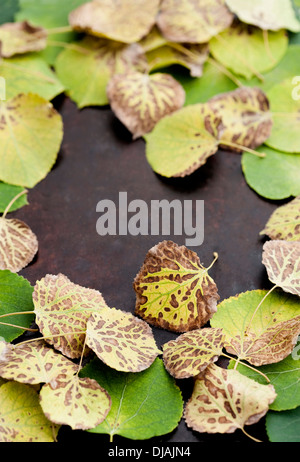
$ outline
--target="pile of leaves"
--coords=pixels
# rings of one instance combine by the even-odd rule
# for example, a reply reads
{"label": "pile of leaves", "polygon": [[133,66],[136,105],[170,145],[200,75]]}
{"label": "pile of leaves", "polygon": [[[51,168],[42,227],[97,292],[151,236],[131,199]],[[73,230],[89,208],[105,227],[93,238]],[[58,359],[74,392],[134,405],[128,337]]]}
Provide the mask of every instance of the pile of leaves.
{"label": "pile of leaves", "polygon": [[[289,0],[252,1],[249,5],[240,0],[164,0],[158,1],[60,0],[5,0],[1,6],[0,45],[0,75],[6,83],[6,99],[0,103],[1,146],[0,151],[0,283],[0,396],[0,441],[56,441],[60,425],[78,429],[135,439],[146,439],[171,432],[183,417],[188,427],[198,432],[229,433],[255,423],[265,415],[268,435],[271,441],[299,436],[285,436],[281,424],[300,420],[299,361],[297,339],[300,334],[300,156],[299,125],[300,99],[295,76],[300,75],[300,27],[298,2]],[[195,252],[170,241],[162,241],[150,250],[134,282],[136,308],[133,314],[108,306],[100,292],[74,284],[64,275],[44,275],[32,288],[27,280],[16,274],[32,261],[38,250],[38,239],[25,222],[7,218],[8,213],[26,205],[28,191],[45,178],[55,164],[63,136],[63,121],[51,101],[64,92],[80,108],[110,104],[111,109],[132,134],[133,139],[144,137],[147,160],[155,172],[166,177],[183,177],[191,174],[222,148],[241,154],[241,165],[247,184],[266,199],[294,199],[276,210],[260,234],[270,237],[263,247],[262,260],[273,287],[270,291],[252,290],[219,302],[217,286]],[[151,325],[178,333],[177,339],[160,346],[156,345]],[[184,403],[177,382],[194,377],[194,389],[188,402]],[[19,337],[24,331],[35,332],[34,339],[20,341]],[[221,356],[231,359],[227,370],[219,366],[218,361]]]}

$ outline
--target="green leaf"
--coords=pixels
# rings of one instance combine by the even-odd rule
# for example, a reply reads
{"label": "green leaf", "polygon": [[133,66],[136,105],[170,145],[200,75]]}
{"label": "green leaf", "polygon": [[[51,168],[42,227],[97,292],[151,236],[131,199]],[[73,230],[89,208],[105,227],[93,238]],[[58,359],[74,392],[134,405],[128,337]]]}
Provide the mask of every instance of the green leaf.
{"label": "green leaf", "polygon": [[292,443],[296,442],[300,442],[300,406],[296,409],[282,412],[268,412],[266,419],[266,427],[267,433],[271,442],[288,442]]}
{"label": "green leaf", "polygon": [[[2,316],[11,313],[33,311],[29,314],[22,314],[0,318],[0,322],[17,325],[26,328],[30,326],[34,318],[33,310],[34,308],[32,298],[33,288],[27,280],[20,276],[7,270],[2,270],[0,273],[0,315]],[[8,343],[20,336],[25,330],[5,325],[0,324],[0,336],[4,338]]]}
{"label": "green leaf", "polygon": [[263,235],[265,234],[272,239],[280,239],[288,241],[296,241],[300,240],[300,195],[294,199],[286,204],[279,207],[273,212],[265,226],[265,228],[258,234]]}
{"label": "green leaf", "polygon": [[[0,212],[4,212],[6,208],[12,200],[13,199],[20,193],[24,190],[24,188],[17,186],[1,182],[0,183]],[[28,194],[23,194],[22,196],[13,203],[11,208],[10,208],[9,212],[12,212],[17,210],[28,204],[27,195]]]}
{"label": "green leaf", "polygon": [[39,402],[39,396],[35,390],[29,386],[15,382],[7,382],[0,387],[0,399],[1,403],[0,416],[0,442],[53,442],[58,432],[59,427],[52,424],[45,416]]}
{"label": "green leaf", "polygon": [[14,16],[17,12],[19,9],[19,0],[2,0],[1,3],[1,7],[0,24],[3,24],[9,22],[13,22],[14,18]]}
{"label": "green leaf", "polygon": [[236,21],[232,26],[221,33],[210,41],[210,50],[215,59],[235,73],[249,79],[255,75],[258,75],[275,67],[283,57],[287,50],[288,44],[288,38],[284,30],[268,33],[268,47],[266,44],[262,30]]}
{"label": "green leaf", "polygon": [[111,442],[115,434],[134,440],[142,440],[166,434],[174,430],[177,426],[181,418],[183,410],[183,402],[179,388],[175,385],[175,381],[166,371],[161,360],[157,358],[149,368],[139,373],[129,373],[119,372],[112,369],[95,359],[82,369],[80,375],[93,378],[103,387],[107,390],[112,400],[111,410],[103,423],[90,431],[94,433],[110,434]]}
{"label": "green leaf", "polygon": [[288,198],[292,196],[298,196],[300,193],[300,154],[290,154],[281,152],[262,145],[257,151],[266,153],[266,158],[260,158],[248,153],[242,154],[242,167],[245,178],[249,186],[261,196],[269,199],[276,200]]}

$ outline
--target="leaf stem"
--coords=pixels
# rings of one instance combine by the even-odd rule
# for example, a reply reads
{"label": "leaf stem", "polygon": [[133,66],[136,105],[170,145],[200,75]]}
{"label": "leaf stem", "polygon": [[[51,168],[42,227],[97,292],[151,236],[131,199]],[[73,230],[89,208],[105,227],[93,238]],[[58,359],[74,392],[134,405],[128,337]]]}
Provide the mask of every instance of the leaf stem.
{"label": "leaf stem", "polygon": [[243,84],[226,68],[221,64],[219,63],[214,59],[210,57],[208,57],[207,61],[213,65],[218,69],[231,80],[239,87],[243,87]]}
{"label": "leaf stem", "polygon": [[46,30],[49,35],[54,34],[69,32],[74,32],[74,28],[73,30],[72,26],[69,25],[67,26],[58,27],[54,28],[46,29]]}
{"label": "leaf stem", "polygon": [[22,312],[7,313],[0,315],[0,318],[2,318],[16,315],[31,314],[35,313],[35,311],[20,311]]}
{"label": "leaf stem", "polygon": [[34,329],[21,326],[16,325],[14,324],[2,322],[0,322],[0,325],[3,325],[16,328],[29,331],[32,332],[38,332],[38,329]]}
{"label": "leaf stem", "polygon": [[1,66],[5,66],[14,68],[28,74],[38,77],[38,78],[43,80],[52,84],[55,84],[56,82],[55,80],[45,75],[41,72],[33,70],[29,68],[23,67],[25,66],[20,66],[7,60],[2,60],[1,62]]}
{"label": "leaf stem", "polygon": [[10,201],[5,210],[2,216],[2,217],[4,220],[6,216],[12,206],[17,199],[28,192],[26,189],[19,193]]}
{"label": "leaf stem", "polygon": [[48,41],[48,46],[52,46],[65,48],[70,49],[77,52],[88,55],[90,53],[88,49],[72,43],[70,43],[59,41],[54,41],[50,40],[52,41]]}
{"label": "leaf stem", "polygon": [[245,363],[242,361],[240,361],[240,358],[235,358],[230,356],[225,353],[222,352],[222,356],[223,356],[235,361],[236,363],[235,362],[234,370],[236,370],[238,364],[240,364],[243,366],[247,367],[252,370],[258,373],[263,376],[268,383],[270,383],[270,379],[263,373],[258,369],[255,368],[255,367],[248,365],[250,364]]}
{"label": "leaf stem", "polygon": [[65,333],[49,335],[36,338],[27,340],[19,343],[17,344],[18,346],[21,345],[29,343],[34,341],[41,340],[46,340],[47,342],[47,339],[53,338],[70,335],[73,334],[86,334],[86,331],[74,331],[72,332],[65,332]]}
{"label": "leaf stem", "polygon": [[276,60],[275,60],[273,55],[272,54],[270,46],[269,35],[268,30],[264,29],[263,30],[263,36],[265,48],[267,53],[269,57],[273,63],[274,65],[276,62]]}
{"label": "leaf stem", "polygon": [[265,294],[265,295],[259,303],[254,312],[255,313],[253,313],[248,326],[245,330],[245,334],[246,336],[250,328],[254,318],[257,312],[265,300],[271,293],[274,290],[279,286],[275,285]]}
{"label": "leaf stem", "polygon": [[244,428],[241,428],[242,432],[249,438],[256,442],[261,443],[262,441],[258,439],[257,439],[246,432]]}
{"label": "leaf stem", "polygon": [[212,267],[217,260],[218,260],[219,256],[217,252],[214,252],[213,255],[214,255],[214,259],[211,264],[210,264],[208,268],[206,268],[206,272],[207,271],[212,268]]}
{"label": "leaf stem", "polygon": [[221,144],[233,147],[233,148],[240,149],[244,151],[248,152],[256,156],[261,158],[265,158],[266,156],[266,154],[265,153],[261,153],[250,148],[234,143],[227,141],[221,140],[220,139],[219,144]]}

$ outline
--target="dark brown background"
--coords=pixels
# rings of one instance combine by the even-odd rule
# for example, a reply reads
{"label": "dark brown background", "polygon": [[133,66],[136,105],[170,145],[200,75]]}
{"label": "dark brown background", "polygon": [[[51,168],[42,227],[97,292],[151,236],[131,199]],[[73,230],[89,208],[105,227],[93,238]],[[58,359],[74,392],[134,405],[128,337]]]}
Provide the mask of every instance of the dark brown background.
{"label": "dark brown background", "polygon": [[[39,252],[33,263],[20,273],[33,284],[48,273],[55,274],[61,272],[80,285],[100,290],[109,306],[133,312],[135,304],[135,294],[131,284],[142,264],[147,251],[166,236],[114,236],[100,237],[96,231],[97,214],[95,205],[102,199],[111,199],[118,203],[119,191],[128,191],[128,200],[142,199],[149,204],[152,199],[190,199],[205,200],[205,236],[203,245],[191,249],[197,252],[204,267],[211,263],[215,251],[219,253],[219,259],[210,272],[218,287],[221,300],[244,291],[271,287],[261,261],[262,245],[265,239],[259,235],[270,215],[280,203],[264,200],[248,187],[242,174],[239,154],[221,151],[209,159],[206,165],[190,176],[183,179],[167,179],[157,176],[149,166],[145,157],[145,144],[143,139],[132,141],[130,134],[114,116],[109,108],[87,108],[80,111],[68,98],[60,97],[55,100],[55,105],[63,117],[65,134],[57,162],[51,173],[29,193],[30,205],[12,214],[28,223],[39,238]],[[183,420],[172,434],[151,440],[150,444],[157,442],[248,442],[248,438],[238,431],[231,435],[213,435],[199,434],[188,429]],[[59,434],[59,442],[70,441],[108,442],[109,436],[71,430],[66,426]],[[174,333],[158,329],[153,329],[158,346],[175,337]],[[267,441],[263,420],[259,423],[246,429],[252,435]],[[192,380],[178,380],[185,402],[190,396],[192,389]],[[184,244],[186,237],[170,236],[177,244]],[[123,438],[116,436],[113,440],[119,444],[128,443]]]}

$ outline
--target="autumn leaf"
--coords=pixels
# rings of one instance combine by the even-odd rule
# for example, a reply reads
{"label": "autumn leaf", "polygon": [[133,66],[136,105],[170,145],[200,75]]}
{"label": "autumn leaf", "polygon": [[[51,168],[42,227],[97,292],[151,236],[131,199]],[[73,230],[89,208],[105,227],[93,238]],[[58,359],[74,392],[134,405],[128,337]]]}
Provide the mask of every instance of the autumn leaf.
{"label": "autumn leaf", "polygon": [[99,358],[109,366],[117,370],[125,372],[139,372],[149,367],[160,352],[157,347],[150,326],[142,320],[135,317],[130,313],[114,309],[105,309],[100,312],[91,314],[87,322],[86,341],[87,345],[94,351]]}
{"label": "autumn leaf", "polygon": [[108,394],[95,380],[88,378],[80,378],[76,375],[73,377],[67,374],[62,373],[50,382],[42,387],[40,394],[40,403],[46,417],[53,422],[59,424],[68,425],[73,429],[87,430],[100,424],[106,418],[111,406],[111,400]]}
{"label": "autumn leaf", "polygon": [[72,27],[76,30],[85,32],[89,34],[108,38],[112,40],[128,43],[133,43],[138,41],[148,34],[155,23],[157,13],[159,8],[160,0],[153,0],[150,2],[146,0],[136,0],[133,2],[130,0],[122,0],[121,2],[117,0],[95,0],[84,4],[69,14],[69,21]]}
{"label": "autumn leaf", "polygon": [[227,7],[224,0],[184,0],[180,1],[172,0],[163,0],[157,20],[157,24],[164,37],[173,42],[200,43],[208,42],[213,36],[230,26],[233,20],[233,16]]}
{"label": "autumn leaf", "polygon": [[151,131],[159,120],[183,106],[185,98],[185,92],[179,83],[171,75],[158,73],[151,75],[135,72],[125,74],[116,74],[110,80],[107,87],[107,94],[112,110],[133,135],[134,140],[135,139]]}
{"label": "autumn leaf", "polygon": [[7,382],[0,387],[0,398],[1,402],[0,417],[0,442],[53,442],[58,432],[59,427],[51,423],[45,416],[40,405],[38,393],[28,385],[15,382]]}
{"label": "autumn leaf", "polygon": [[300,195],[286,204],[279,207],[273,212],[266,224],[265,227],[259,234],[262,235],[266,234],[269,237],[274,240],[299,241],[300,239]]}
{"label": "autumn leaf", "polygon": [[238,429],[244,430],[244,425],[251,425],[256,423],[267,413],[269,406],[276,398],[276,394],[272,385],[262,385],[244,376],[237,371],[233,370],[225,370],[213,364],[206,368],[204,372],[197,377],[195,382],[192,396],[186,405],[185,414],[185,419],[188,427],[199,432],[214,433],[232,433]]}
{"label": "autumn leaf", "polygon": [[217,302],[219,298],[217,287],[213,280],[208,274],[208,269],[202,266],[198,255],[184,246],[179,246],[171,241],[164,241],[151,248],[147,254],[143,265],[134,281],[134,289],[136,293],[136,304],[135,313],[151,324],[170,330],[178,332],[183,332],[199,328],[206,324],[215,312],[217,308]]}
{"label": "autumn leaf", "polygon": [[174,340],[172,340],[163,345],[163,358],[164,364],[169,373],[177,379],[181,379],[196,376],[201,372],[211,363],[216,361],[222,353],[223,343],[223,334],[222,329],[204,328],[182,334]]}
{"label": "autumn leaf", "polygon": [[300,242],[288,242],[280,240],[272,240],[265,243],[263,247],[263,256],[262,261],[266,268],[270,281],[274,283],[277,286],[281,287],[285,291],[300,296]]}
{"label": "autumn leaf", "polygon": [[35,27],[26,21],[23,22],[7,23],[0,26],[0,57],[8,58],[16,54],[19,54],[43,50],[46,46],[47,40],[47,31],[41,27]]}
{"label": "autumn leaf", "polygon": [[81,356],[84,343],[87,321],[91,313],[100,311],[107,306],[100,292],[92,289],[85,288],[79,285],[73,283],[63,274],[56,275],[47,275],[36,283],[33,294],[34,309],[36,316],[36,323],[39,327],[42,334],[47,338],[46,341],[51,344],[58,350],[70,358],[78,358]]}

